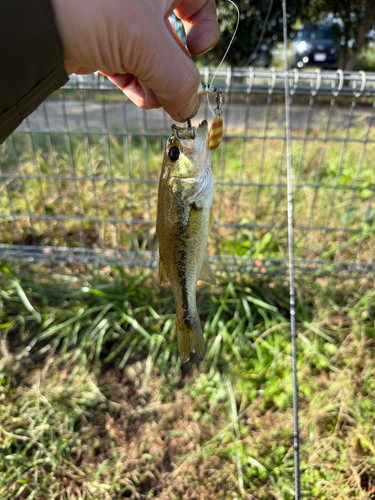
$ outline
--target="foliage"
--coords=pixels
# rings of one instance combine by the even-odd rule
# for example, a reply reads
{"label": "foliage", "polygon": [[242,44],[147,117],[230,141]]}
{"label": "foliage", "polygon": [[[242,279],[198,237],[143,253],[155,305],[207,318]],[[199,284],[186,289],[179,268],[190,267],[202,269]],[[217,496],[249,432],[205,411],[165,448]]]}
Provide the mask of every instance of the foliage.
{"label": "foliage", "polygon": [[354,70],[357,57],[362,48],[367,47],[369,42],[374,40],[375,16],[375,6],[373,0],[342,0],[338,2],[335,0],[314,0],[309,6],[302,19],[307,24],[315,24],[321,22],[331,21],[342,40],[342,45],[339,64],[342,69],[350,70]]}
{"label": "foliage", "polygon": [[375,70],[375,49],[372,45],[372,47],[367,47],[366,49],[362,50],[360,54],[358,56],[355,69],[359,71],[360,70],[370,72],[374,72]]}
{"label": "foliage", "polygon": [[[153,275],[125,274],[121,269],[53,269],[29,267],[3,268],[1,277],[0,444],[0,499],[77,500],[82,498],[101,499],[202,499],[225,500],[229,498],[267,500],[271,498],[293,500],[292,396],[287,284],[281,279],[222,280],[217,290],[199,289],[198,304],[204,327],[208,355],[199,367],[195,363],[179,366],[174,330],[173,300],[169,289],[160,289]],[[374,414],[375,332],[374,286],[370,283],[300,280],[297,284],[297,315],[300,397],[302,494],[306,499],[369,499],[375,476],[375,425]]]}
{"label": "foliage", "polygon": [[[309,2],[305,0],[299,1],[294,0],[287,3],[288,19],[288,35],[293,38],[300,23],[312,24],[332,22],[338,37],[342,40],[339,64],[341,68],[349,70],[356,70],[356,60],[362,49],[367,47],[369,43],[374,40],[375,17],[375,7],[372,0],[345,0],[338,2],[334,0],[316,0]],[[276,2],[272,0],[268,2],[261,1],[239,0],[237,4],[240,11],[240,22],[237,34],[225,61],[232,66],[257,64],[257,59],[260,55],[260,46],[264,44],[264,57],[270,59],[271,50],[283,40],[282,17],[282,2]],[[221,34],[219,41],[216,47],[203,58],[208,62],[219,63],[225,53],[235,29],[237,17],[236,10],[228,0],[217,0],[217,11]],[[260,42],[261,35],[270,4],[272,6],[263,38]],[[203,60],[201,55],[197,61]]]}
{"label": "foliage", "polygon": [[[267,45],[265,52],[269,55],[274,46],[283,39],[282,22],[282,3],[271,0],[268,3],[261,0],[240,0],[236,3],[240,11],[240,21],[236,37],[226,58],[226,62],[231,65],[247,65],[256,63],[257,54],[252,55],[255,50],[260,48],[259,43],[261,34],[265,21],[268,10],[272,2],[270,13],[263,39],[260,43]],[[235,29],[237,18],[237,14],[233,5],[226,0],[217,0],[217,12],[221,35],[217,45],[206,57],[210,61],[216,63],[220,62],[229,44]],[[293,29],[292,27],[304,11],[308,3],[308,0],[293,0],[287,2],[288,23],[289,27],[289,34],[293,37]]]}

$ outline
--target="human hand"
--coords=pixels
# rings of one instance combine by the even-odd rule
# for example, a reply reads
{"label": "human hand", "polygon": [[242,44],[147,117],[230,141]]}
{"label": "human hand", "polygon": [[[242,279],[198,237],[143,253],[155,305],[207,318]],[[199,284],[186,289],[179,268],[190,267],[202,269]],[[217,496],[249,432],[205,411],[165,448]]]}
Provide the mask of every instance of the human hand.
{"label": "human hand", "polygon": [[87,74],[98,70],[109,77],[136,105],[143,109],[163,107],[175,121],[182,122],[196,114],[199,106],[197,90],[200,79],[199,72],[168,21],[168,16],[174,11],[182,21],[187,32],[186,44],[191,54],[198,55],[207,51],[215,45],[219,37],[219,28],[216,18],[215,0],[52,0],[57,24],[64,51],[64,60],[67,73]]}

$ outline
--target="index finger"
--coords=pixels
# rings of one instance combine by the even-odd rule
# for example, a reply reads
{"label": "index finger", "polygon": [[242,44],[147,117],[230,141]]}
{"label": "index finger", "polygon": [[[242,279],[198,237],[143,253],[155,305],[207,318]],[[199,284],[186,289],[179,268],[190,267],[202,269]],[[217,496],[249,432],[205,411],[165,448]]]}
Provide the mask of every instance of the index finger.
{"label": "index finger", "polygon": [[219,25],[217,21],[215,0],[183,0],[175,10],[175,14],[180,18],[183,23],[187,33],[186,44],[189,51],[194,55],[198,55],[208,51],[217,43],[220,35]]}

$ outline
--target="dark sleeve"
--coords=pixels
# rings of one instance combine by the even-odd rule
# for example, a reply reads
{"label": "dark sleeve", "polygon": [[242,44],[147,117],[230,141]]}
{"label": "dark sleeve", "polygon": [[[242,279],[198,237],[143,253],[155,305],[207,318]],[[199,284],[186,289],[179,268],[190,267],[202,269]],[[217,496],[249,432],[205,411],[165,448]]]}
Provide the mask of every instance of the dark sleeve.
{"label": "dark sleeve", "polygon": [[26,117],[39,106],[48,95],[62,86],[68,79],[63,62],[63,52],[50,0],[0,0],[0,145]]}

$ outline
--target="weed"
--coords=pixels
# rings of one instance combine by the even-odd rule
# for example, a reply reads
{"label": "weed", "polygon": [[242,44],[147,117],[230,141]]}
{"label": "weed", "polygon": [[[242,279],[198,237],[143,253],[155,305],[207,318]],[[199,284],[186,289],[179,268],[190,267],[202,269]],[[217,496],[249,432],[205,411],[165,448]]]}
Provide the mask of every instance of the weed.
{"label": "weed", "polygon": [[[293,499],[292,395],[287,286],[281,279],[221,282],[217,289],[199,288],[198,306],[203,323],[208,354],[202,364],[179,365],[175,336],[173,300],[170,290],[158,287],[154,274],[126,273],[120,269],[76,270],[21,267],[3,271],[1,279],[2,311],[0,325],[2,334],[0,432],[0,498],[51,499],[107,498],[214,499]],[[298,365],[300,382],[302,483],[304,499],[368,498],[375,481],[374,418],[374,289],[371,283],[300,280],[297,289]]]}

